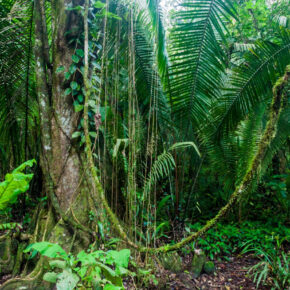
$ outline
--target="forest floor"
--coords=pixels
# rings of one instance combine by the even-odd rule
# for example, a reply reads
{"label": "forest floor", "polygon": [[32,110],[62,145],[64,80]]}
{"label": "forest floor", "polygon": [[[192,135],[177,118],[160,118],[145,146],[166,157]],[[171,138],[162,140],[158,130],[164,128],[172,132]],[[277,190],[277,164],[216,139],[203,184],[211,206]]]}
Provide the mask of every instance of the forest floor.
{"label": "forest floor", "polygon": [[[189,256],[184,259],[184,266],[185,270],[182,273],[176,274],[166,270],[160,270],[156,277],[160,282],[157,287],[151,286],[138,289],[159,289],[182,290],[188,289],[193,290],[198,289],[221,290],[229,290],[236,289],[251,290],[256,289],[263,290],[270,289],[270,287],[263,286],[256,288],[255,283],[247,276],[248,268],[256,264],[258,260],[250,256],[238,257],[233,257],[228,261],[215,261],[216,273],[212,275],[203,274],[195,280],[189,270],[191,261],[191,257]],[[130,279],[124,282],[125,289],[130,290],[136,289],[136,285],[133,285]],[[0,285],[10,278],[11,278],[11,275],[5,275],[0,278]]]}
{"label": "forest floor", "polygon": [[[198,279],[194,279],[189,271],[188,273],[172,274],[168,273],[170,280],[167,284],[167,289],[198,289],[223,290],[242,289],[246,290],[257,289],[255,284],[252,280],[247,274],[248,268],[256,264],[258,260],[249,256],[244,257],[232,257],[230,261],[215,261],[216,273],[213,275],[202,274]],[[263,286],[258,288],[259,289],[271,289],[268,287]],[[187,264],[190,265],[190,260]]]}
{"label": "forest floor", "polygon": [[[233,257],[228,261],[215,261],[216,271],[214,275],[201,274],[200,278],[194,279],[192,273],[189,272],[192,257],[188,256],[188,259],[184,259],[184,266],[185,270],[181,273],[177,274],[166,270],[161,270],[156,276],[160,282],[158,286],[156,287],[151,286],[138,289],[154,289],[183,290],[188,289],[193,290],[197,289],[222,290],[228,290],[237,289],[250,290],[257,289],[262,290],[271,289],[270,287],[264,286],[257,288],[255,284],[247,274],[248,268],[256,264],[259,260],[250,256],[238,257]],[[133,285],[127,284],[127,286],[125,281],[125,288],[131,290],[136,289]]]}

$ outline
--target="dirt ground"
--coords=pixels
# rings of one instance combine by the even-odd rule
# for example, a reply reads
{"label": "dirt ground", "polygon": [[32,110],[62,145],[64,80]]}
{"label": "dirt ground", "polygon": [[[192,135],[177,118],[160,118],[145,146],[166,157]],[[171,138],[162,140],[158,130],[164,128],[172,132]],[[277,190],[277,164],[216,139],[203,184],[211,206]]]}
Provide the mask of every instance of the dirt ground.
{"label": "dirt ground", "polygon": [[[213,275],[202,274],[199,278],[195,279],[192,276],[191,272],[186,273],[176,274],[169,274],[169,281],[164,289],[198,289],[223,290],[242,289],[246,290],[257,289],[256,287],[251,278],[247,276],[248,268],[256,264],[258,261],[249,256],[247,257],[233,257],[230,261],[224,262],[215,261],[216,269],[216,273]],[[258,288],[259,289],[271,289],[268,287],[263,286]]]}

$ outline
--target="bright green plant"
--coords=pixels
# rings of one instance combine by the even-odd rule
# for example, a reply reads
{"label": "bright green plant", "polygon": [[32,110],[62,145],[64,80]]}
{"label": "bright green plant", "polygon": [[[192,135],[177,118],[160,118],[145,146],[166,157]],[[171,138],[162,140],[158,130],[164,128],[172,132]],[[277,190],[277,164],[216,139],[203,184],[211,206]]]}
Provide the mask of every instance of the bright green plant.
{"label": "bright green plant", "polygon": [[[15,204],[19,195],[26,192],[29,188],[29,184],[32,178],[33,178],[33,174],[27,174],[23,172],[27,166],[31,167],[37,162],[33,159],[25,162],[15,169],[10,173],[6,174],[4,182],[0,182],[0,214],[8,216],[7,212],[11,207],[11,205]],[[22,227],[19,223],[10,222],[6,223],[0,223],[0,230],[18,230],[22,228]]]}
{"label": "bright green plant", "polygon": [[257,289],[262,282],[263,285],[267,284],[271,286],[271,289],[288,289],[290,282],[290,271],[289,273],[290,258],[289,254],[282,250],[282,243],[286,238],[280,240],[278,236],[273,238],[276,240],[276,246],[272,249],[268,249],[266,250],[261,247],[247,247],[242,253],[247,253],[251,252],[261,260],[260,262],[250,268],[248,272],[253,279],[253,280],[256,283]]}
{"label": "bright green plant", "polygon": [[22,193],[26,192],[29,188],[29,183],[33,177],[33,174],[29,174],[23,173],[24,169],[28,166],[31,167],[37,162],[34,160],[30,160],[25,162],[15,169],[10,173],[6,174],[5,179],[4,181],[0,183],[0,211],[1,211],[5,210],[8,206],[13,204],[17,202],[17,197]]}
{"label": "bright green plant", "polygon": [[81,251],[77,256],[71,254],[67,254],[59,245],[47,242],[40,242],[29,245],[24,252],[32,252],[32,256],[34,256],[38,253],[51,259],[49,264],[53,271],[45,273],[43,279],[48,282],[55,283],[58,290],[66,290],[82,288],[83,289],[96,289],[115,290],[124,289],[122,278],[123,277],[130,274],[128,266],[130,255],[130,250],[124,249],[119,251],[111,250],[106,252],[101,250],[90,252]]}

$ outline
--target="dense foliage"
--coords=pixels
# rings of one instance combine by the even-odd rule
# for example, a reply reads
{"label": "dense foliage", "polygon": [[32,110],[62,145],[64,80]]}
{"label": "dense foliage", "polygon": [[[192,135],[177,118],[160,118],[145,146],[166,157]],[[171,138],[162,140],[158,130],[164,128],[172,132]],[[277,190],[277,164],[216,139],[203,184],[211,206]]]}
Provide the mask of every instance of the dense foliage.
{"label": "dense foliage", "polygon": [[[107,289],[123,289],[123,277],[128,276],[156,281],[150,269],[142,272],[128,270],[130,250],[114,251],[107,245],[110,238],[117,236],[129,247],[146,255],[131,254],[131,264],[148,261],[148,254],[178,249],[184,257],[197,249],[202,249],[210,260],[229,259],[233,255],[255,253],[262,261],[250,270],[258,286],[262,283],[281,289],[289,284],[288,258],[289,244],[290,185],[289,140],[290,131],[289,84],[290,35],[289,26],[289,1],[243,0],[191,0],[171,1],[147,0],[140,1],[94,0],[79,1],[15,0],[1,0],[0,5],[0,179],[0,230],[5,236],[14,235],[23,249],[33,254],[22,258],[14,272],[31,269],[33,264],[43,268],[43,258],[38,262],[37,252],[44,256],[58,260],[50,260],[49,265],[60,269],[44,274],[44,280],[55,283],[59,289],[70,283],[70,289],[77,287],[103,287]],[[93,244],[92,249],[79,250]]]}

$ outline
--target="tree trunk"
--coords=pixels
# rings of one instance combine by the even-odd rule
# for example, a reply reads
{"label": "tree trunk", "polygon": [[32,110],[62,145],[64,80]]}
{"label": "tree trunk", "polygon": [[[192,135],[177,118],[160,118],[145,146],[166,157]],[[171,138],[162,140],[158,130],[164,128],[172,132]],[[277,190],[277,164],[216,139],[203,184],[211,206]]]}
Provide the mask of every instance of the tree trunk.
{"label": "tree trunk", "polygon": [[[96,222],[102,219],[101,204],[96,211],[95,200],[92,195],[93,187],[90,173],[85,164],[84,153],[81,153],[79,143],[72,140],[72,134],[76,131],[81,115],[74,111],[73,98],[71,94],[65,94],[65,90],[70,87],[71,79],[66,80],[64,75],[69,69],[72,63],[72,56],[77,48],[76,39],[82,37],[83,29],[83,18],[79,12],[67,8],[85,4],[80,0],[56,0],[51,2],[51,28],[46,27],[47,23],[45,7],[45,0],[34,0],[35,40],[34,52],[35,56],[36,84],[40,118],[41,152],[40,164],[43,172],[43,187],[48,197],[48,209],[38,209],[35,216],[36,226],[28,244],[40,241],[51,241],[59,244],[68,251],[77,252],[82,248],[87,248],[95,238],[94,231]],[[43,270],[43,259],[39,259],[33,271],[29,273],[28,268],[32,269],[32,262],[27,263],[24,269],[25,278],[13,279],[2,285],[2,289],[15,289],[26,286],[30,289],[35,289],[42,278]],[[89,212],[94,211],[96,218],[93,224],[89,222]],[[48,33],[51,29],[52,35],[52,45],[49,47]],[[76,72],[73,77],[82,82],[82,76]],[[55,70],[60,67],[64,67],[63,71],[59,73]]]}

